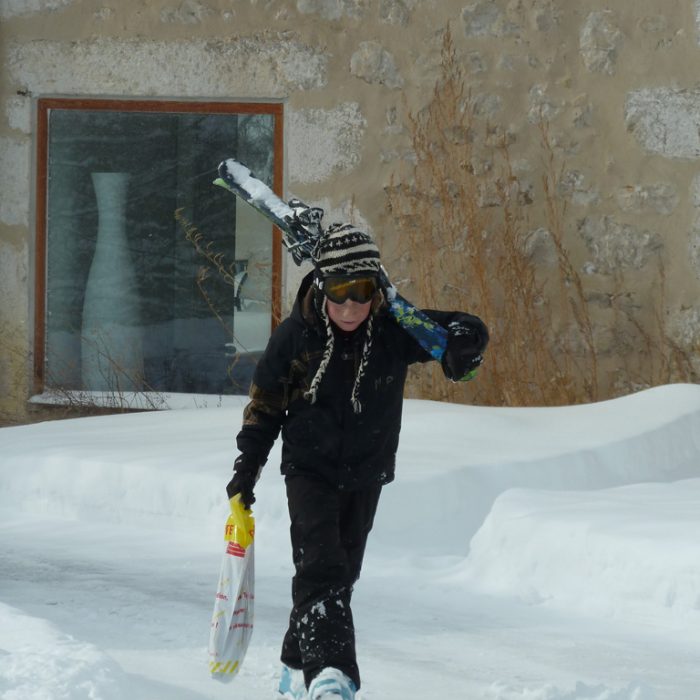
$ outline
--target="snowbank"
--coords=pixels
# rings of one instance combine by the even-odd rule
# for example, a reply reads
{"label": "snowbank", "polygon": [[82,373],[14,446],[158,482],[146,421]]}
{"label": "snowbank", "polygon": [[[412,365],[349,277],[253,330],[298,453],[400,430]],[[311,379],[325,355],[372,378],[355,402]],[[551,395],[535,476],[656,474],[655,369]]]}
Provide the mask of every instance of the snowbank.
{"label": "snowbank", "polygon": [[[664,482],[700,476],[700,385],[672,385],[601,403],[559,408],[519,409],[473,407],[425,401],[406,401],[395,483],[385,488],[374,537],[384,545],[466,556],[472,538],[484,521],[497,497],[508,489],[590,490],[643,482]],[[219,526],[223,510],[222,493],[236,455],[235,436],[241,424],[244,399],[236,406],[77,419],[0,429],[0,468],[13,478],[0,480],[0,504],[35,513],[89,520],[96,518],[117,522],[160,521],[170,527],[215,529]],[[259,484],[256,516],[261,530],[286,527],[286,510],[282,482],[278,474],[279,446],[277,442]]]}
{"label": "snowbank", "polygon": [[591,490],[644,482],[666,482],[700,476],[700,385],[669,385],[610,401],[577,406],[535,409],[474,407],[416,401],[407,402],[397,472],[397,485],[386,488],[383,497],[384,509],[378,515],[380,538],[395,547],[408,541],[441,554],[467,554],[470,540],[482,524],[498,496],[512,487],[554,490]]}
{"label": "snowbank", "polygon": [[119,700],[132,695],[134,689],[119,666],[111,659],[91,644],[79,641],[60,632],[47,622],[24,614],[19,610],[0,603],[0,696],[6,700]]}
{"label": "snowbank", "polygon": [[12,478],[3,478],[0,484],[0,506],[18,508],[25,512],[90,521],[161,523],[166,527],[199,528],[220,525],[223,490],[235,456],[235,435],[240,426],[242,408],[226,408],[128,414],[77,419],[0,429],[0,468]]}
{"label": "snowbank", "polygon": [[470,554],[458,577],[478,590],[517,597],[529,603],[546,602],[592,614],[652,621],[662,615],[670,615],[681,624],[694,620],[700,629],[700,519],[697,514],[700,501],[700,478],[669,484],[641,484],[585,493],[512,490],[499,497],[487,519],[472,541]]}

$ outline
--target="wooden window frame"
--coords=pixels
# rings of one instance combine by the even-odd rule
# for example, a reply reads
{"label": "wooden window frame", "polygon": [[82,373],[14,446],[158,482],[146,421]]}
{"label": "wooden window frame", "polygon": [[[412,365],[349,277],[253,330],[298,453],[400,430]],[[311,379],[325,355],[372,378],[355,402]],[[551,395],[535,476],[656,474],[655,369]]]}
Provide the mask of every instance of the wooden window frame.
{"label": "wooden window frame", "polygon": [[[283,197],[284,154],[283,149],[283,103],[204,101],[158,100],[91,98],[38,98],[37,102],[36,193],[34,332],[34,358],[33,387],[35,395],[44,392],[45,380],[47,265],[47,248],[49,114],[52,109],[71,110],[177,113],[236,114],[265,114],[273,116],[273,145],[274,157],[272,190]],[[281,232],[273,225],[272,258],[271,331],[279,323],[281,316],[281,283],[282,277]]]}

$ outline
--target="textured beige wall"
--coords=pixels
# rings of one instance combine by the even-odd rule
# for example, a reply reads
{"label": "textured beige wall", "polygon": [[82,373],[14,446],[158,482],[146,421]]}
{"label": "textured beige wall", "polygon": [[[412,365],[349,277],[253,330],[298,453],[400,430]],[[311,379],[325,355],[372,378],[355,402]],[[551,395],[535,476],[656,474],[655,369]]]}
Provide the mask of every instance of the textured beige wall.
{"label": "textured beige wall", "polygon": [[[353,216],[381,238],[386,222],[384,189],[401,160],[411,157],[405,125],[406,109],[417,110],[429,99],[438,71],[443,32],[449,21],[481,117],[508,133],[521,177],[539,188],[541,159],[535,122],[540,114],[549,120],[557,154],[566,165],[562,193],[576,222],[576,261],[593,286],[620,267],[640,270],[634,279],[644,286],[651,258],[661,249],[669,278],[668,315],[678,337],[689,349],[700,340],[700,177],[699,1],[687,0],[637,0],[625,3],[582,0],[573,4],[541,0],[44,0],[0,0],[0,44],[3,64],[0,91],[0,413],[21,415],[29,392],[33,225],[33,100],[54,95],[253,99],[284,100],[287,193],[326,207],[329,220]],[[533,227],[541,213],[532,212]]]}

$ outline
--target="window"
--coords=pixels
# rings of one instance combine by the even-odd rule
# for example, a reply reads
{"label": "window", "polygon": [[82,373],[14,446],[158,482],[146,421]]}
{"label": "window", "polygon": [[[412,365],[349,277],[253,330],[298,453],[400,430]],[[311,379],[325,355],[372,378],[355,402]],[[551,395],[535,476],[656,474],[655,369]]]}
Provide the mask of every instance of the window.
{"label": "window", "polygon": [[282,105],[255,104],[43,99],[38,101],[35,387],[39,394],[46,389],[109,392],[190,392],[214,394],[246,393],[255,363],[269,337],[273,320],[279,316],[280,242],[267,220],[214,183],[218,162],[235,156],[276,191],[282,190]]}

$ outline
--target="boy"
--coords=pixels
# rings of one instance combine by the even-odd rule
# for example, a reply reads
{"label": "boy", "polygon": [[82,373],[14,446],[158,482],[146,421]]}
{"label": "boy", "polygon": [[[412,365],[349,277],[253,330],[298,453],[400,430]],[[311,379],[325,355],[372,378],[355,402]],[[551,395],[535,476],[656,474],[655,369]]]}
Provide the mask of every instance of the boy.
{"label": "boy", "polygon": [[[302,282],[291,315],[278,326],[256,368],[237,446],[241,453],[234,465],[234,476],[226,489],[230,498],[238,492],[247,508],[254,502],[254,484],[277,436],[282,432],[282,470],[286,484],[295,575],[292,584],[293,606],[281,656],[283,665],[278,697],[290,700],[310,700],[353,700],[360,684],[350,603],[354,584],[359,577],[367,538],[372,526],[381,489],[394,478],[395,454],[398,446],[404,387],[408,364],[428,361],[432,357],[386,312],[386,302],[379,284],[380,254],[370,236],[348,224],[334,224],[321,236],[312,256],[314,269]],[[449,330],[447,349],[442,364],[447,377],[457,381],[480,364],[488,341],[487,328],[475,315],[431,311],[427,314]]]}

